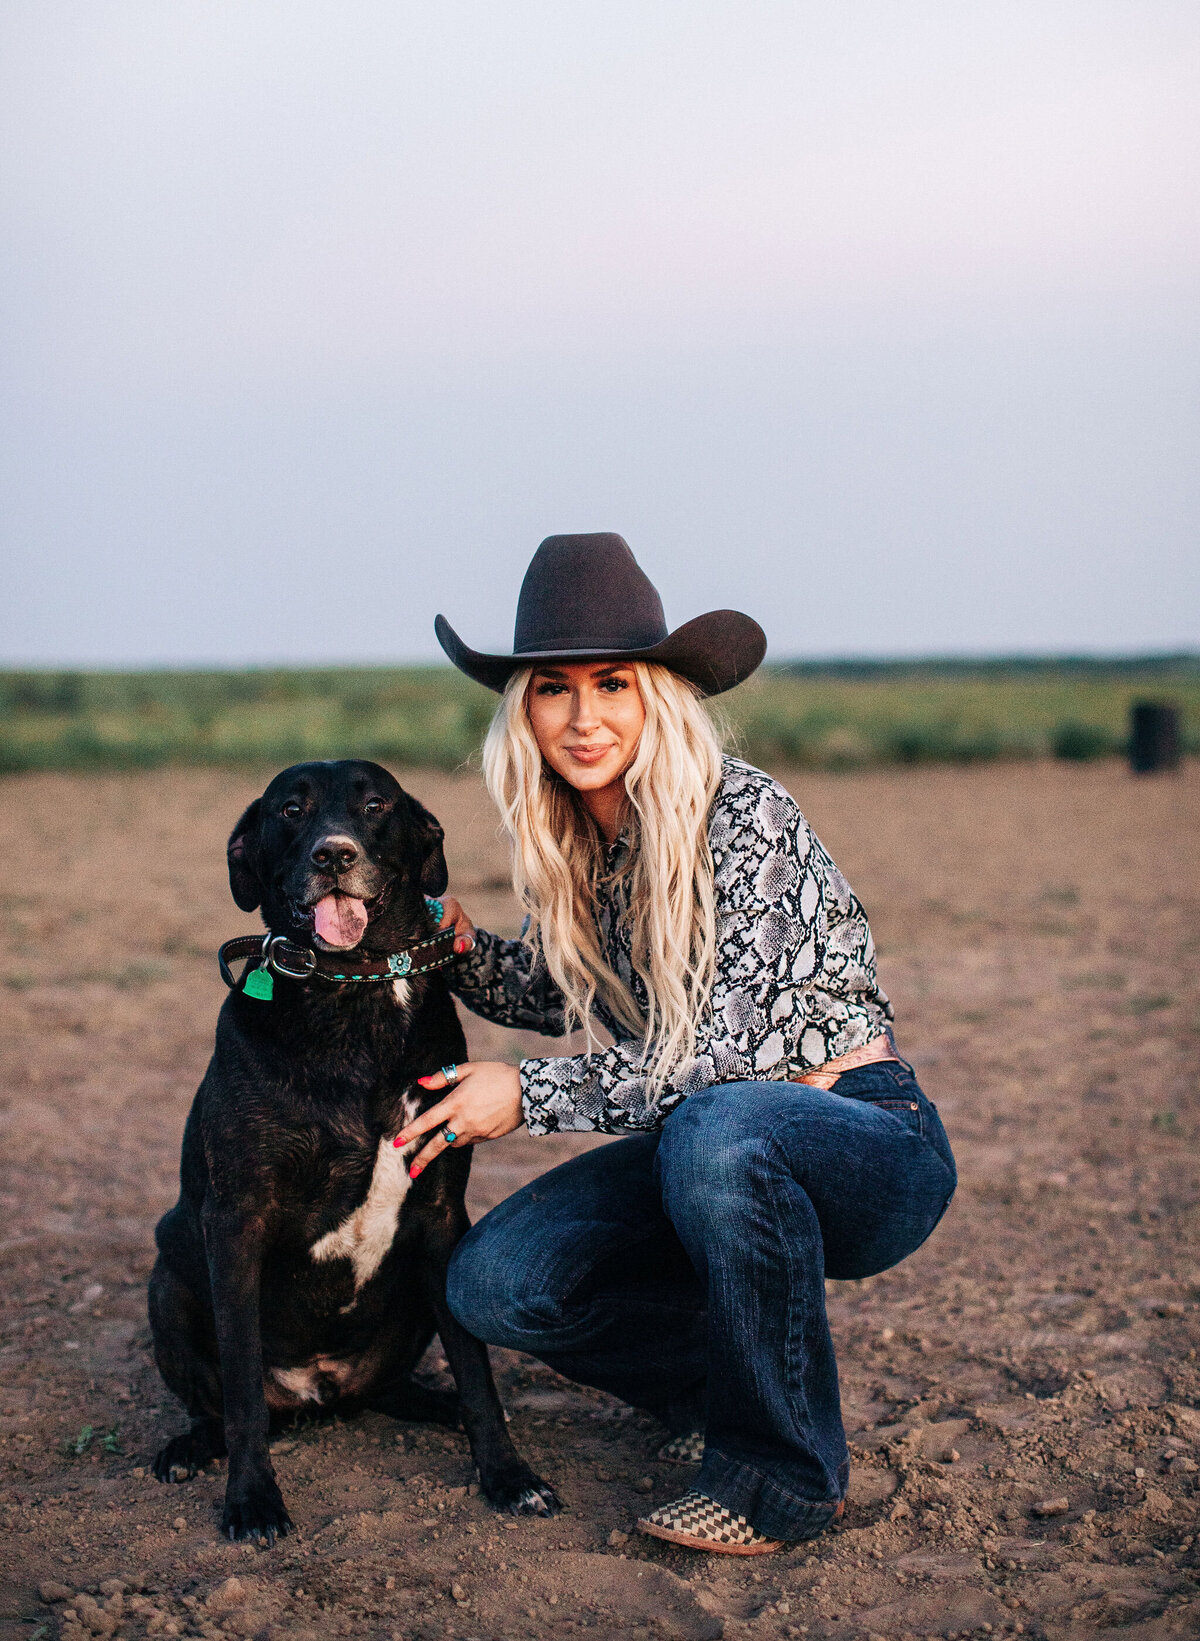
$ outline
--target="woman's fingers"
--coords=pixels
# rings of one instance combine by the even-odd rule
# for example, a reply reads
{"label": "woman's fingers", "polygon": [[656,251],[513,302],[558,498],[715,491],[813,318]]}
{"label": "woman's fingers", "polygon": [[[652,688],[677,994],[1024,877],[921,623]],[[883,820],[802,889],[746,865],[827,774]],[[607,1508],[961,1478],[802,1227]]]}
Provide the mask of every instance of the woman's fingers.
{"label": "woman's fingers", "polygon": [[448,1148],[448,1143],[440,1129],[415,1155],[410,1163],[408,1171],[410,1179],[416,1179],[433,1160],[443,1151]]}
{"label": "woman's fingers", "polygon": [[[409,1121],[392,1142],[397,1147],[406,1147],[425,1136],[430,1136],[411,1162],[410,1174],[414,1179],[450,1142],[466,1145],[501,1137],[519,1126],[523,1118],[520,1078],[516,1067],[500,1062],[471,1062],[454,1068],[451,1079],[441,1070],[418,1079],[418,1084],[436,1095],[449,1088],[447,1095]],[[444,1131],[448,1128],[455,1140],[447,1142]]]}
{"label": "woman's fingers", "polygon": [[439,928],[454,927],[456,936],[454,951],[460,954],[473,950],[476,943],[476,932],[474,924],[465,912],[460,902],[453,896],[447,895],[442,897],[443,918]]}
{"label": "woman's fingers", "polygon": [[430,1108],[412,1121],[394,1140],[394,1146],[402,1147],[432,1131],[432,1137],[419,1150],[411,1160],[409,1168],[409,1177],[415,1179],[450,1144],[445,1135],[446,1128],[458,1138],[450,1100],[444,1100]]}
{"label": "woman's fingers", "polygon": [[[411,1143],[412,1141],[450,1121],[450,1100],[443,1100],[432,1106],[414,1118],[397,1134],[393,1143],[399,1148]],[[419,1079],[425,1086],[441,1088],[445,1086],[445,1082],[440,1072],[435,1075],[438,1080],[435,1085],[434,1079]]]}
{"label": "woman's fingers", "polygon": [[474,1073],[476,1066],[467,1061],[461,1064],[447,1067],[417,1079],[419,1086],[434,1092],[450,1087],[454,1087],[464,1082]]}

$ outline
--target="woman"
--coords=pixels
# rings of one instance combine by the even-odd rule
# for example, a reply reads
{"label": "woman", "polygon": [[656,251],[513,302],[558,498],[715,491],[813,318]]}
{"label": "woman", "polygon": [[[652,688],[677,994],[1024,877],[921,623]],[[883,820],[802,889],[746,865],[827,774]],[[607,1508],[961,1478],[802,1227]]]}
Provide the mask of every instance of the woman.
{"label": "woman", "polygon": [[450,1271],[450,1304],[463,1324],[484,1340],[531,1353],[563,1374],[654,1412],[675,1434],[662,1456],[701,1462],[696,1487],[641,1520],[643,1532],[703,1550],[756,1555],[817,1534],[841,1513],[849,1466],[824,1297],[824,1278],[859,1278],[891,1266],[922,1244],[946,1208],[956,1183],[953,1158],[938,1116],[895,1049],[865,913],[786,791],[765,774],[722,753],[702,700],[743,680],[762,660],[766,639],[751,618],[726,610],[701,617],[668,635],[659,598],[619,536],[550,537],[538,550],[521,589],[513,656],[485,656],[468,648],[439,615],[437,635],[456,666],[504,695],[485,744],[484,773],[512,843],[514,885],[529,917],[519,942],[477,930],[455,900],[445,902],[464,955],[452,983],[466,1006],[493,1022],[555,1034],[582,1026],[588,1053],[448,1068],[424,1082],[448,1094],[396,1138],[398,1146],[429,1135],[411,1165],[415,1176],[442,1148],[497,1138],[525,1122],[531,1132],[596,1131],[628,1136],[557,1166],[486,1215],[460,1244]]}

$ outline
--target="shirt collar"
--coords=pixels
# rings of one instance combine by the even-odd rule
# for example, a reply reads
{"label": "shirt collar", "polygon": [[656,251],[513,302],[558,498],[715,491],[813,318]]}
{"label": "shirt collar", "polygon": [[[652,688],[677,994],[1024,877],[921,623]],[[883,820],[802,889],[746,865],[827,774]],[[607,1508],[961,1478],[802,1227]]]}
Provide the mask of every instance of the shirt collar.
{"label": "shirt collar", "polygon": [[628,854],[629,846],[629,828],[624,826],[611,843],[605,848],[605,861],[606,875],[610,875],[622,865]]}

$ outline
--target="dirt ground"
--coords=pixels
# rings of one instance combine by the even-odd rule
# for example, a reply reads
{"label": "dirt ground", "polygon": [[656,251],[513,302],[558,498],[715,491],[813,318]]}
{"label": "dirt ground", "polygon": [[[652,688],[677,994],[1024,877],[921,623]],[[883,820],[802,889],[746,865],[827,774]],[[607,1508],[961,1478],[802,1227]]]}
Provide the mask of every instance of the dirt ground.
{"label": "dirt ground", "polygon": [[[0,951],[3,1317],[0,1338],[0,1637],[189,1635],[402,1637],[891,1638],[1012,1633],[1074,1641],[1112,1630],[1143,1641],[1200,1636],[1200,1266],[1197,1255],[1200,900],[1200,768],[1137,783],[1114,763],[796,776],[789,784],[870,910],[901,1041],[944,1117],[961,1162],[958,1199],[930,1243],[897,1270],[866,1282],[829,1285],[854,1469],[844,1528],[781,1556],[752,1560],[700,1556],[630,1534],[637,1513],[682,1491],[690,1475],[655,1461],[660,1433],[646,1420],[515,1355],[495,1354],[516,1441],[569,1505],[557,1520],[500,1520],[474,1492],[464,1439],[374,1416],[286,1433],[273,1455],[298,1532],[268,1552],[221,1542],[215,1527],[224,1467],[181,1487],[156,1485],[146,1466],[182,1418],[150,1362],[144,1302],[155,1217],[173,1200],[181,1124],[207,1057],[222,992],[213,956],[218,940],[250,927],[228,899],[223,839],[260,781],[242,771],[14,778],[0,785],[5,937]],[[512,927],[503,853],[477,781],[415,772],[405,781],[448,825],[454,886],[482,924]],[[477,1153],[472,1202],[478,1213],[582,1143],[517,1135]],[[519,1054],[525,1040],[472,1024],[475,1055]]]}

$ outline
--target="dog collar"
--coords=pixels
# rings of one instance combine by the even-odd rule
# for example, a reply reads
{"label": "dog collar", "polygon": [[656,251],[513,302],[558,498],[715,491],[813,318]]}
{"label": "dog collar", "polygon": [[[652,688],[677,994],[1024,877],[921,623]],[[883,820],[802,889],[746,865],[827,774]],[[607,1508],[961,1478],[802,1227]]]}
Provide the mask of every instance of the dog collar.
{"label": "dog collar", "polygon": [[[374,956],[335,952],[318,952],[283,935],[243,936],[222,943],[217,955],[221,976],[228,987],[264,1001],[273,997],[273,975],[302,983],[316,978],[332,984],[386,982],[416,977],[448,965],[455,960],[453,925],[435,934],[418,939],[395,952]],[[240,979],[233,974],[229,963],[258,955],[259,963],[247,966]]]}

